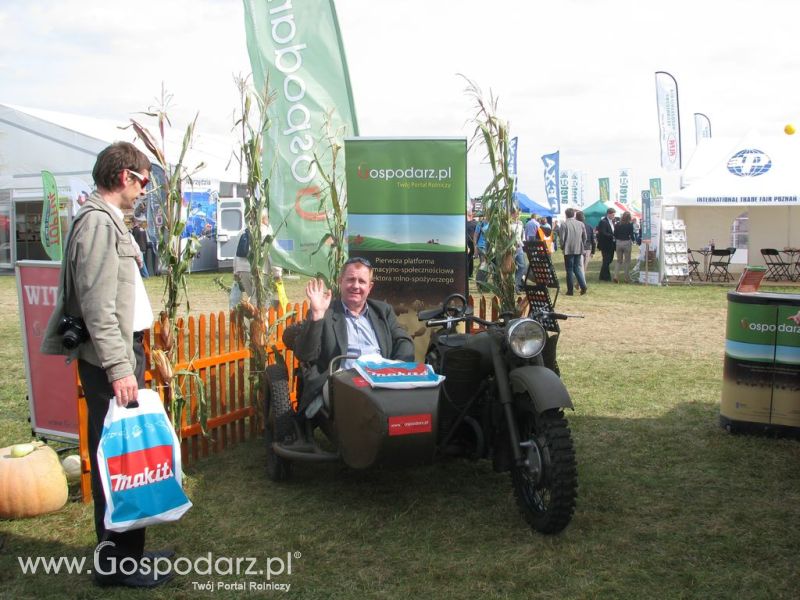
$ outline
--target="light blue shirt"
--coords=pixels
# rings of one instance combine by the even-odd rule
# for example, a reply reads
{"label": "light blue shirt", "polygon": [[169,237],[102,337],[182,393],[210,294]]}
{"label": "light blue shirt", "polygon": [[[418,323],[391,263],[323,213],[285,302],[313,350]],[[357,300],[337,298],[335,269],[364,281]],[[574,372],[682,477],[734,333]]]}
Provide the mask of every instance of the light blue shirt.
{"label": "light blue shirt", "polygon": [[[368,317],[368,312],[369,308],[366,304],[360,315],[355,315],[342,302],[346,319],[347,335],[348,344],[347,355],[355,355],[380,354],[380,349],[374,329]],[[353,367],[356,359],[347,359],[342,362],[340,367],[344,369]]]}

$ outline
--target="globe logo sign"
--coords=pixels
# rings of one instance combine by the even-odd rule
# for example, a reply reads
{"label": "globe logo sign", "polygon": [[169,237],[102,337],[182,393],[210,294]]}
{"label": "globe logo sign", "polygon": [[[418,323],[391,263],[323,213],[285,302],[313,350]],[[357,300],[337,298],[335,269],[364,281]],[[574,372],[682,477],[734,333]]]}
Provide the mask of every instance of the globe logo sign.
{"label": "globe logo sign", "polygon": [[728,170],[733,174],[740,177],[756,177],[764,174],[772,167],[772,162],[768,155],[757,149],[745,149],[738,152],[731,157],[727,164]]}

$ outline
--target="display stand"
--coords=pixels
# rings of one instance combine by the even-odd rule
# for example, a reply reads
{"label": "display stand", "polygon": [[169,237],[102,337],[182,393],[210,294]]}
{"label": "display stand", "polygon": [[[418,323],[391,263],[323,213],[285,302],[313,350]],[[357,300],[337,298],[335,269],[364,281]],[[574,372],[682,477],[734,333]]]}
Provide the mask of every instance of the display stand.
{"label": "display stand", "polygon": [[[540,240],[529,240],[524,243],[523,247],[529,263],[528,270],[524,282],[525,293],[529,306],[530,312],[542,311],[553,311],[559,293],[560,285],[552,263],[551,256],[547,249],[546,243]],[[557,321],[544,315],[541,321],[546,330],[555,333],[559,333],[560,329]],[[551,299],[550,289],[555,290]]]}
{"label": "display stand", "polygon": [[690,283],[688,259],[688,251],[686,229],[684,222],[680,219],[662,221],[662,234],[663,278],[664,282],[679,281]]}

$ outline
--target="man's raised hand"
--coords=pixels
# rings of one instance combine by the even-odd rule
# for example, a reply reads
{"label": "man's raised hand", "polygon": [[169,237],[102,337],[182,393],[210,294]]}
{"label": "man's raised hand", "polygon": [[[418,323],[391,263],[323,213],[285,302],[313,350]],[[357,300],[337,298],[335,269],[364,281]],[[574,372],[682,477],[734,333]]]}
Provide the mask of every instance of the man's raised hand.
{"label": "man's raised hand", "polygon": [[306,287],[306,296],[308,299],[311,312],[312,320],[319,320],[323,318],[325,313],[330,305],[332,297],[332,292],[326,286],[322,279],[314,278],[309,281]]}

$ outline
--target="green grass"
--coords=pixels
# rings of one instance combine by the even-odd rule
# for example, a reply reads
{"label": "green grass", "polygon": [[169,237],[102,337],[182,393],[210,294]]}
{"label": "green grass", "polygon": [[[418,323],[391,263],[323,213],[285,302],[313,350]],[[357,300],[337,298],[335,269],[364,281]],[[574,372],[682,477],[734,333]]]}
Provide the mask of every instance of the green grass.
{"label": "green grass", "polygon": [[[254,557],[264,569],[269,558],[299,552],[291,573],[272,580],[291,584],[291,596],[301,598],[795,598],[800,583],[796,549],[800,546],[800,441],[728,434],[718,426],[727,288],[720,286],[653,286],[598,284],[599,253],[589,271],[589,294],[558,299],[558,310],[583,316],[563,323],[558,362],[577,409],[569,415],[579,462],[579,500],[574,520],[560,536],[546,537],[530,532],[516,510],[508,475],[495,474],[484,462],[453,461],[417,469],[356,472],[337,465],[299,465],[290,483],[274,484],[265,477],[262,440],[255,440],[188,466],[188,492],[195,505],[179,523],[148,529],[148,547],[174,546],[180,557]],[[91,506],[72,502],[60,512],[32,519],[0,522],[0,598],[129,598],[137,592],[95,588],[87,575],[21,575],[16,556],[76,556],[91,559],[93,536]],[[0,276],[0,446],[27,439],[29,433],[14,279]],[[279,592],[200,592],[192,582],[261,582],[266,576],[185,575],[149,594],[148,598],[273,597]],[[225,296],[212,285],[213,274],[190,276],[194,312],[225,309]],[[286,280],[290,299],[301,300],[304,280]],[[155,305],[160,293],[157,279],[147,284]],[[564,278],[557,254],[557,273]]]}

